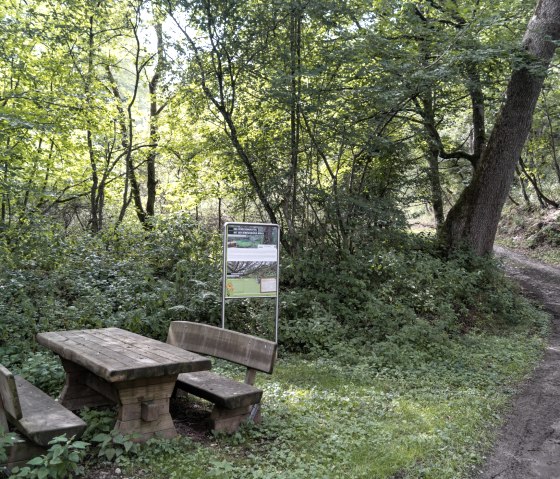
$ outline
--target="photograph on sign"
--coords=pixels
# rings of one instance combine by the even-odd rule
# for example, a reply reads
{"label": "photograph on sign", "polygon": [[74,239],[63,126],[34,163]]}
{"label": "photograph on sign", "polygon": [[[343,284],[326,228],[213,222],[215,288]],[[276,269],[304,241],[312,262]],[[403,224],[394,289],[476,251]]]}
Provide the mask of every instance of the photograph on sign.
{"label": "photograph on sign", "polygon": [[244,224],[227,224],[225,246],[226,244],[225,259],[227,267],[225,290],[226,298],[263,297],[276,297],[277,293],[278,251],[278,226],[274,225]]}

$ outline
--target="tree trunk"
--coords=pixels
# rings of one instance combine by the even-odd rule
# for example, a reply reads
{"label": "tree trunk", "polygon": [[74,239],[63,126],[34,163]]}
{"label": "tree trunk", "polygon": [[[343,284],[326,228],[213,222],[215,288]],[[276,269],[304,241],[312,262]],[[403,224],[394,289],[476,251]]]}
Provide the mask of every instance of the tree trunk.
{"label": "tree trunk", "polygon": [[157,57],[154,73],[149,82],[150,106],[150,114],[149,118],[150,130],[150,142],[151,146],[147,156],[147,188],[146,215],[153,218],[155,214],[155,203],[157,191],[156,164],[158,144],[159,140],[158,119],[161,109],[158,105],[158,90],[159,82],[162,73],[164,57],[163,44],[163,33],[162,24],[159,20],[154,26],[157,39]]}
{"label": "tree trunk", "polygon": [[560,39],[560,2],[556,0],[540,0],[523,39],[523,46],[528,55],[524,63],[513,72],[506,93],[506,97],[487,144],[471,181],[449,213],[439,235],[448,251],[467,245],[477,254],[482,255],[491,252],[502,209],[508,195],[518,160],[530,129],[534,109],[544,81],[545,75],[556,49],[555,41]]}
{"label": "tree trunk", "polygon": [[543,101],[544,109],[547,120],[549,131],[550,144],[551,148],[552,158],[552,162],[559,184],[560,182],[560,164],[558,160],[555,137],[555,132],[553,126],[551,117],[550,112],[545,94],[543,94]]}
{"label": "tree trunk", "polygon": [[523,197],[527,207],[532,209],[532,205],[529,196],[527,192],[525,181],[526,181],[522,173],[516,165],[515,172],[519,179]]}
{"label": "tree trunk", "polygon": [[434,106],[434,95],[433,90],[428,90],[420,95],[420,101],[418,104],[426,133],[428,148],[427,156],[428,164],[428,177],[430,185],[431,197],[431,204],[437,229],[441,228],[445,218],[444,211],[443,195],[440,178],[439,163],[441,140],[436,125]]}
{"label": "tree trunk", "polygon": [[291,239],[295,241],[295,226],[298,180],[297,175],[299,158],[301,117],[300,113],[301,97],[301,44],[302,10],[299,0],[292,2],[290,18],[290,159],[291,159],[285,199],[285,217],[288,233]]}
{"label": "tree trunk", "polygon": [[519,164],[523,173],[525,177],[533,187],[537,196],[537,198],[543,209],[549,206],[556,208],[559,208],[560,206],[557,202],[547,197],[544,193],[538,182],[538,180],[536,176],[528,171],[522,158],[520,156],[519,160]]}
{"label": "tree trunk", "polygon": [[467,87],[471,101],[472,109],[473,138],[472,145],[472,151],[473,157],[472,164],[475,169],[482,155],[486,141],[485,122],[485,106],[484,95],[481,84],[480,75],[477,65],[470,61],[467,67],[467,74],[468,78]]}

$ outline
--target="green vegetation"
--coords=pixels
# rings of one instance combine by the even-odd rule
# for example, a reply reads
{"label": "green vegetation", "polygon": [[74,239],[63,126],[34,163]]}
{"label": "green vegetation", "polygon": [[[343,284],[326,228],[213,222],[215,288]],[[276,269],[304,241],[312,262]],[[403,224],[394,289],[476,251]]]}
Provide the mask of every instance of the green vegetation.
{"label": "green vegetation", "polygon": [[50,478],[55,479],[65,479],[77,477],[83,474],[84,468],[81,463],[85,456],[88,444],[82,441],[75,441],[64,436],[58,436],[49,441],[50,447],[46,454],[31,459],[26,466],[13,468],[11,477],[17,478],[40,479]]}
{"label": "green vegetation", "polygon": [[[59,393],[65,375],[57,358],[37,345],[35,335],[40,331],[115,326],[164,340],[170,320],[189,320],[219,325],[221,317],[222,227],[225,221],[277,223],[281,232],[280,360],[273,377],[259,379],[265,391],[262,427],[247,427],[233,436],[188,436],[173,441],[153,440],[138,449],[131,439],[111,432],[114,418],[109,411],[82,411],[88,426],[83,443],[61,438],[46,455],[17,473],[31,477],[55,477],[119,465],[132,477],[316,478],[323,477],[467,477],[481,460],[512,391],[540,357],[548,319],[520,296],[491,260],[463,247],[465,239],[478,253],[489,250],[499,212],[487,215],[497,186],[512,183],[502,240],[558,258],[559,226],[560,160],[557,153],[560,100],[557,74],[540,83],[556,44],[539,54],[526,48],[547,44],[541,32],[560,30],[538,24],[525,45],[520,42],[536,3],[527,0],[383,1],[144,0],[91,2],[87,0],[0,2],[0,361],[53,396]],[[227,326],[234,329],[272,338],[272,300],[239,299],[227,303]],[[492,124],[514,95],[503,95],[508,83],[536,101],[533,126],[523,147],[529,117],[490,137],[516,147],[494,149],[489,141]],[[409,232],[409,223],[426,214],[440,238]],[[558,1],[539,0],[540,21],[558,21]],[[506,152],[509,156],[503,167],[489,167]],[[0,436],[0,458],[11,438]],[[528,225],[523,217],[527,211],[538,220]],[[531,117],[532,104],[517,109]],[[476,209],[484,221],[469,222]],[[235,246],[249,247],[249,235]]]}
{"label": "green vegetation", "polygon": [[[503,277],[492,262],[464,252],[443,260],[433,240],[392,230],[379,234],[374,243],[364,244],[358,253],[334,256],[330,250],[312,249],[297,259],[284,257],[282,292],[281,353],[273,376],[259,375],[259,386],[265,388],[262,426],[248,426],[232,436],[154,440],[138,449],[127,437],[110,433],[115,416],[110,412],[85,411],[83,416],[89,425],[83,440],[89,443],[86,468],[119,466],[133,477],[250,477],[421,477],[450,478],[467,477],[480,462],[511,393],[541,355],[548,317],[532,308]],[[78,237],[37,229],[3,252],[2,290],[1,361],[55,396],[61,388],[63,376],[60,364],[49,352],[38,350],[31,336],[38,331],[115,325],[163,339],[170,319],[186,319],[218,324],[220,276],[218,239],[181,217],[170,217],[150,231],[129,229],[110,236]],[[249,300],[239,300],[227,311],[231,327],[269,334],[270,312]],[[224,374],[240,374],[234,368],[217,365]],[[50,463],[45,459],[37,467],[48,468]]]}
{"label": "green vegetation", "polygon": [[511,207],[506,210],[500,226],[497,241],[504,246],[520,250],[526,255],[560,267],[560,216],[558,210],[535,209],[525,206],[523,207]]}
{"label": "green vegetation", "polygon": [[528,341],[525,333],[503,337],[472,333],[458,340],[447,342],[447,355],[422,362],[403,353],[402,366],[380,369],[364,358],[354,357],[355,363],[349,366],[330,359],[307,360],[296,357],[281,359],[273,376],[258,383],[265,391],[263,422],[259,427],[248,427],[231,437],[219,436],[201,444],[185,438],[175,441],[151,441],[130,465],[130,473],[145,471],[138,477],[241,478],[267,478],[336,477],[373,478],[410,477],[451,478],[468,477],[479,463],[492,438],[491,427],[497,424],[513,383],[527,374],[527,365],[540,356],[541,342],[536,338]]}

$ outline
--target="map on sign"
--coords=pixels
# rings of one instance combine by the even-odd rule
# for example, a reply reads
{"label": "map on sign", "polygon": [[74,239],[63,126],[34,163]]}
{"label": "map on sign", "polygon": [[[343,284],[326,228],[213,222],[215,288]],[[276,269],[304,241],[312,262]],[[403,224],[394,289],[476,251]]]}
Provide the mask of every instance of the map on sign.
{"label": "map on sign", "polygon": [[226,270],[225,289],[225,297],[230,298],[261,297],[276,297],[278,292],[278,275],[279,229],[277,225],[248,224],[227,223],[226,227],[224,245]]}

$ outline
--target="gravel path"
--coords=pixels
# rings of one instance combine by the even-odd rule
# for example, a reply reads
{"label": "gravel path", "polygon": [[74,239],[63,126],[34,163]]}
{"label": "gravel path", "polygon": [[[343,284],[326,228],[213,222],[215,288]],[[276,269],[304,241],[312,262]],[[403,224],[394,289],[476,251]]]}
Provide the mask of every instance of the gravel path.
{"label": "gravel path", "polygon": [[530,479],[535,478],[560,479],[560,268],[552,267],[528,258],[518,253],[497,246],[494,253],[503,259],[504,266],[509,275],[521,285],[527,295],[537,300],[554,315],[549,342],[544,358],[535,370],[533,375],[523,386],[514,400],[513,408],[502,429],[496,445],[478,478],[483,479]]}

